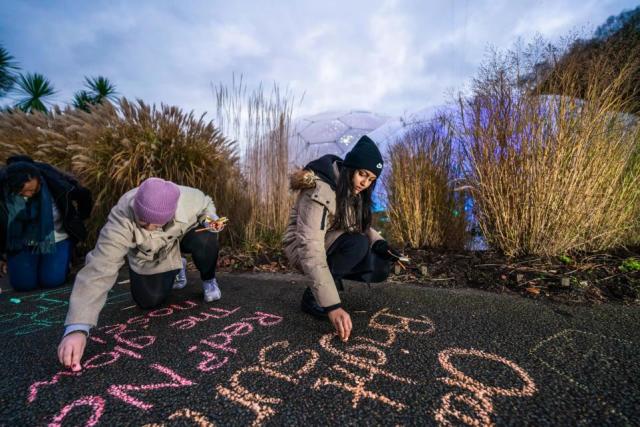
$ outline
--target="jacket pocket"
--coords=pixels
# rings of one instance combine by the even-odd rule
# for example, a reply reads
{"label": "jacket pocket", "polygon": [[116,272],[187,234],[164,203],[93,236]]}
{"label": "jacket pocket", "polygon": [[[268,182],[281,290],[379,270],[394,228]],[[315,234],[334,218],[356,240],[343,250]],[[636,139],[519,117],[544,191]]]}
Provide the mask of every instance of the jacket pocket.
{"label": "jacket pocket", "polygon": [[324,230],[326,225],[326,220],[328,212],[328,209],[325,207],[324,206],[323,213],[321,223],[321,230]]}

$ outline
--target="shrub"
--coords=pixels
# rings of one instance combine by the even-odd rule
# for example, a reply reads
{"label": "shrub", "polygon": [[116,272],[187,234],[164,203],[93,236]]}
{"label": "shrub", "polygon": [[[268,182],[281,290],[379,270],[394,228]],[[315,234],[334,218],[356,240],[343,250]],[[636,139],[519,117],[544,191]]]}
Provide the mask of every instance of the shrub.
{"label": "shrub", "polygon": [[454,192],[453,184],[456,180],[459,169],[458,158],[454,149],[450,121],[444,116],[440,116],[428,124],[416,126],[390,147],[388,151],[389,165],[389,172],[384,173],[389,221],[387,228],[393,241],[405,243],[414,248],[429,247],[445,247],[455,249],[462,249],[468,240],[467,221],[464,211],[464,200],[462,194]]}
{"label": "shrub", "polygon": [[116,105],[105,103],[90,107],[90,113],[71,109],[48,115],[43,114],[5,113],[0,116],[0,140],[7,153],[23,153],[31,155],[38,160],[51,163],[76,175],[93,193],[95,205],[90,222],[93,237],[104,223],[111,208],[122,194],[138,185],[146,178],[155,176],[200,189],[212,197],[220,214],[230,217],[230,233],[221,234],[238,243],[243,233],[243,224],[250,211],[248,202],[241,189],[245,186],[239,168],[235,144],[224,138],[212,123],[182,112],[179,108],[163,105],[159,108],[138,101],[134,104],[122,98]]}
{"label": "shrub", "polygon": [[245,249],[258,249],[264,246],[273,248],[279,246],[286,227],[289,213],[293,201],[288,189],[288,175],[289,169],[288,140],[294,101],[294,97],[274,84],[271,92],[266,94],[262,84],[248,95],[242,79],[236,80],[235,75],[231,88],[220,84],[216,89],[218,123],[223,131],[232,138],[239,141],[244,150],[242,161],[242,169],[246,182],[245,191],[252,207],[248,220],[244,225]]}
{"label": "shrub", "polygon": [[[459,99],[459,132],[467,157],[467,179],[472,189],[479,225],[488,242],[508,255],[535,254],[554,256],[581,250],[591,251],[604,250],[629,243],[637,227],[640,190],[638,183],[640,170],[637,153],[640,134],[637,122],[631,117],[618,112],[626,110],[627,97],[622,96],[638,68],[638,57],[630,57],[626,65],[612,78],[607,57],[584,64],[564,64],[563,69],[554,71],[554,78],[542,89],[532,89],[522,85],[524,58],[531,58],[531,52],[514,51],[507,56],[495,54],[486,62],[474,83],[472,97]],[[574,92],[573,85],[585,83],[583,76],[587,76],[583,100],[562,95]],[[557,51],[550,48],[549,55],[555,55]],[[581,80],[575,76],[579,69]],[[550,63],[548,59],[537,63]]]}

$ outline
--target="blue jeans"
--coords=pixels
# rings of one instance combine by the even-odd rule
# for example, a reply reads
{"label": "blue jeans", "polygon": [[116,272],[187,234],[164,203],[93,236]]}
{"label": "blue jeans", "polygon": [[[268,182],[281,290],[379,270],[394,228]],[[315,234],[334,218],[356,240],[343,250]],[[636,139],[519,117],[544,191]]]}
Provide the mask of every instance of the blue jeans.
{"label": "blue jeans", "polygon": [[71,255],[74,246],[70,238],[56,243],[54,252],[49,254],[35,254],[28,250],[24,250],[18,253],[8,256],[7,262],[9,282],[15,291],[29,291],[34,290],[39,287],[44,288],[53,288],[61,286],[65,283],[68,272]]}

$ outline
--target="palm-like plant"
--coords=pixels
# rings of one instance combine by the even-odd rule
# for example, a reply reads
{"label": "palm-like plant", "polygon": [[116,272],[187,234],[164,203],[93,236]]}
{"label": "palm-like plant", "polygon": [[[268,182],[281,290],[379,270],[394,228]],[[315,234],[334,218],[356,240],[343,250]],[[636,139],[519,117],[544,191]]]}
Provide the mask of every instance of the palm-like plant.
{"label": "palm-like plant", "polygon": [[89,106],[99,104],[106,100],[109,101],[114,101],[117,99],[116,94],[116,86],[106,78],[101,76],[96,77],[85,77],[85,88],[75,93],[72,103],[75,108],[89,112]]}
{"label": "palm-like plant", "polygon": [[15,63],[12,55],[10,55],[8,51],[1,46],[0,47],[0,97],[5,96],[12,88],[15,82],[17,77],[16,72],[18,69],[17,63]]}
{"label": "palm-like plant", "polygon": [[89,112],[89,105],[94,103],[94,99],[86,90],[82,90],[77,92],[74,96],[72,103],[75,108],[80,109],[84,111]]}
{"label": "palm-like plant", "polygon": [[115,85],[106,78],[101,76],[93,77],[94,78],[85,77],[85,86],[88,90],[88,94],[93,98],[94,103],[100,103],[105,100],[113,101],[117,99],[116,94],[116,89]]}
{"label": "palm-like plant", "polygon": [[48,103],[47,98],[53,96],[56,92],[50,81],[41,74],[37,73],[28,73],[25,75],[21,74],[17,80],[17,91],[19,96],[15,106],[26,112],[31,112],[35,111],[48,112],[45,103]]}

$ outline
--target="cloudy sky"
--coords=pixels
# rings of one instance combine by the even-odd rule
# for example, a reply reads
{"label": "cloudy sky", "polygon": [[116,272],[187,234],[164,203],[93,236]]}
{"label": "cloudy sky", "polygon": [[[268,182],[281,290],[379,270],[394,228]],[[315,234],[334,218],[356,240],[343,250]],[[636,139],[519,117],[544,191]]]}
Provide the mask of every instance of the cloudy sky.
{"label": "cloudy sky", "polygon": [[0,42],[17,60],[23,71],[42,73],[50,79],[58,91],[55,103],[67,103],[82,85],[84,76],[104,75],[116,84],[120,95],[152,102],[173,104],[199,113],[216,111],[212,84],[229,84],[233,73],[242,73],[251,88],[260,81],[270,84],[274,82],[305,99],[297,111],[298,115],[334,110],[362,109],[393,115],[441,104],[451,90],[461,89],[475,73],[489,46],[508,48],[519,38],[530,41],[537,33],[553,41],[574,31],[591,32],[608,17],[637,6],[638,1],[614,0],[445,0],[439,1],[403,0],[241,1],[192,0],[172,1],[22,1],[2,1],[0,8]]}

